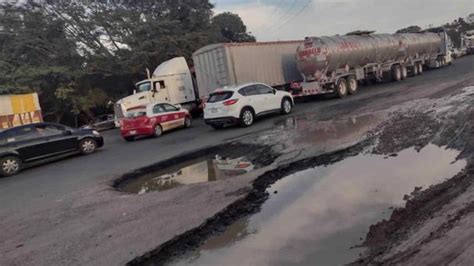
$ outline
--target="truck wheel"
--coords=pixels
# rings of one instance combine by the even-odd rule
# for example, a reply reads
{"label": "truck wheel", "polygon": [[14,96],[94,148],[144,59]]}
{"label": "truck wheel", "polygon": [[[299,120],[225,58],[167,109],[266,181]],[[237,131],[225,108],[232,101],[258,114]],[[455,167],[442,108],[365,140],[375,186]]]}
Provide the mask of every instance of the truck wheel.
{"label": "truck wheel", "polygon": [[162,127],[158,124],[157,124],[154,129],[154,133],[153,136],[155,137],[159,137],[161,136],[163,132],[162,131]]}
{"label": "truck wheel", "polygon": [[348,93],[352,95],[356,94],[358,90],[358,82],[355,76],[349,76],[347,81],[348,87]]}
{"label": "truck wheel", "polygon": [[18,157],[14,156],[7,156],[0,159],[0,176],[5,177],[12,176],[16,174],[20,171],[22,167],[22,163],[21,161]]}
{"label": "truck wheel", "polygon": [[336,88],[336,92],[338,97],[341,98],[345,98],[343,97],[347,96],[348,91],[348,87],[347,82],[345,78],[340,78],[337,83]]}
{"label": "truck wheel", "polygon": [[419,69],[418,64],[415,64],[413,67],[413,76],[418,76],[419,72],[418,71]]}
{"label": "truck wheel", "polygon": [[192,121],[190,117],[186,116],[185,119],[184,124],[185,128],[187,128],[191,127],[192,123]]}
{"label": "truck wheel", "polygon": [[402,80],[403,80],[407,79],[408,75],[407,69],[404,65],[402,68],[401,66]]}
{"label": "truck wheel", "polygon": [[281,114],[285,114],[284,115],[291,113],[292,109],[292,103],[290,99],[289,98],[285,98],[282,100],[281,107]]}
{"label": "truck wheel", "polygon": [[418,74],[421,75],[423,74],[424,69],[423,68],[423,64],[419,63],[418,66]]}
{"label": "truck wheel", "polygon": [[401,67],[397,65],[397,66],[392,67],[392,80],[397,82],[402,80],[402,72]]}
{"label": "truck wheel", "polygon": [[251,126],[253,124],[254,120],[254,115],[253,111],[249,108],[244,108],[241,113],[240,118],[240,119],[242,126],[247,127]]}

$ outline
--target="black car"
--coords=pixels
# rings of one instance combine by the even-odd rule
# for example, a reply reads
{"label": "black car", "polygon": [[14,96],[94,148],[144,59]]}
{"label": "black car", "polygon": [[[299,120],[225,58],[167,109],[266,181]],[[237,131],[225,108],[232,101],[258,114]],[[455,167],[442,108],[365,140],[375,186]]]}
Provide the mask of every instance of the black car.
{"label": "black car", "polygon": [[76,153],[89,154],[95,152],[98,147],[102,147],[104,143],[102,136],[97,131],[89,129],[73,129],[63,125],[51,123],[36,123],[32,124],[16,127],[0,132],[0,176],[10,176],[16,174],[23,168]]}
{"label": "black car", "polygon": [[98,131],[103,131],[113,129],[117,128],[116,127],[116,119],[114,114],[109,114],[105,115],[98,116],[97,119],[90,123],[81,127],[81,129],[94,129]]}

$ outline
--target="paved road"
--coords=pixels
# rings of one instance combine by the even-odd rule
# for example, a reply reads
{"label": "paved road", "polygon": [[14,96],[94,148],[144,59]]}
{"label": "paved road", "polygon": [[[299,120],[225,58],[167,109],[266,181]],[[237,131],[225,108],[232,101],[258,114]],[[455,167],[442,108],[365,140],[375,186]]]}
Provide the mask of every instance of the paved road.
{"label": "paved road", "polygon": [[[110,182],[123,173],[194,150],[223,143],[229,140],[245,136],[259,136],[263,130],[274,128],[276,123],[287,118],[276,115],[260,120],[252,128],[232,128],[216,131],[203,124],[202,120],[196,120],[192,128],[175,131],[156,139],[151,138],[129,143],[122,140],[117,131],[104,132],[106,146],[99,152],[89,156],[77,156],[27,170],[14,177],[0,179],[0,223],[3,227],[4,244],[0,246],[0,265],[4,254],[6,263],[31,264],[47,264],[53,262],[67,264],[109,264],[114,260],[126,262],[179,234],[197,226],[236,199],[238,195],[226,193],[248,185],[248,181],[235,179],[208,185],[185,187],[156,195],[152,194],[136,197],[105,190]],[[332,125],[334,119],[379,111],[413,100],[435,96],[448,95],[450,91],[474,84],[474,57],[465,57],[446,69],[425,72],[423,76],[415,77],[399,83],[389,83],[361,88],[360,94],[340,100],[320,98],[297,105],[290,117],[310,117],[309,122],[322,121]],[[291,138],[293,132],[278,126],[273,137]],[[304,136],[310,138],[316,133],[309,129]]]}
{"label": "paved road", "polygon": [[[33,209],[37,211],[43,208],[49,208],[55,201],[60,201],[72,192],[86,188],[98,183],[109,182],[121,174],[180,154],[210,146],[220,144],[230,139],[257,132],[274,127],[275,122],[284,118],[277,115],[262,119],[250,128],[231,128],[217,131],[205,125],[201,119],[195,120],[192,128],[175,131],[167,134],[157,139],[144,139],[130,143],[123,141],[116,130],[104,132],[106,146],[99,152],[89,156],[77,156],[45,165],[29,169],[14,177],[0,179],[0,198],[1,206],[0,214],[12,211],[21,211],[27,213]],[[472,77],[472,70],[474,66],[474,57],[466,57],[459,60],[452,66],[445,69],[425,72],[422,76],[414,77],[400,83],[389,83],[366,87],[362,87],[358,95],[341,99],[328,99],[321,97],[302,103],[297,104],[291,116],[300,116],[310,113],[315,114],[322,120],[337,118],[357,108],[363,110],[364,105],[385,98],[378,108],[382,109],[403,100],[406,95],[411,94],[410,98],[416,98],[416,94],[413,90],[420,87],[436,86],[444,82],[462,82]]]}

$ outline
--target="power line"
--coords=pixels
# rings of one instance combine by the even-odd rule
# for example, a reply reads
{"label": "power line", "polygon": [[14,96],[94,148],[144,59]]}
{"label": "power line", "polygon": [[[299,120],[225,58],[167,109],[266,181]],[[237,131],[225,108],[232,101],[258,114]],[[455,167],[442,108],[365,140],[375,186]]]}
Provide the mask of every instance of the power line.
{"label": "power line", "polygon": [[267,31],[273,28],[275,25],[276,24],[272,23],[276,13],[276,14],[281,13],[281,15],[276,19],[274,20],[277,21],[277,22],[283,20],[296,6],[296,2],[299,0],[293,0],[291,4],[288,6],[286,7],[289,7],[288,12],[284,12],[283,10],[285,9],[285,5],[280,5],[284,3],[282,2],[288,2],[283,0],[278,3],[278,4],[274,6],[274,10],[275,12],[272,12],[272,13],[268,21],[269,21],[270,24],[265,26],[265,27],[260,30],[257,31],[258,33]]}
{"label": "power line", "polygon": [[295,18],[302,14],[303,12],[307,10],[307,9],[310,5],[312,2],[312,0],[308,0],[302,7],[302,8],[297,11],[294,15],[290,17],[278,26],[276,26],[276,27],[271,34],[274,33],[278,32],[276,31],[282,28],[291,21]]}

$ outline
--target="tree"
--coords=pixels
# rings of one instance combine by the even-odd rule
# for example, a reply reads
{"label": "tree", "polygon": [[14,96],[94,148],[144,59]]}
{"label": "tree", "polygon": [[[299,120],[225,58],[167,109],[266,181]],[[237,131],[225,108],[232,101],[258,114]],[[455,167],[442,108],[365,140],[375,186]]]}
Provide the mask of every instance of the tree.
{"label": "tree", "polygon": [[[225,41],[255,41],[254,37],[246,33],[246,27],[238,16],[230,13],[219,15],[213,18],[212,5],[208,0],[139,0],[135,1],[87,0],[64,1],[48,0],[26,0],[13,4],[8,1],[0,2],[0,93],[17,93],[35,91],[39,93],[42,107],[47,120],[54,120],[60,122],[71,122],[71,116],[92,116],[91,110],[104,110],[107,102],[114,101],[128,94],[135,83],[145,78],[145,68],[153,69],[162,62],[177,56],[183,56],[191,63],[192,53],[203,46],[213,43]],[[225,27],[229,32],[221,31]]]}
{"label": "tree", "polygon": [[256,41],[255,37],[247,33],[247,29],[241,18],[236,14],[228,12],[224,12],[215,16],[212,20],[212,24],[215,29],[218,42],[254,42]]}

